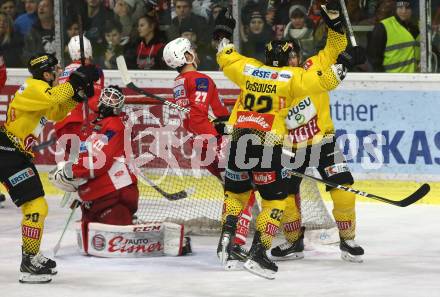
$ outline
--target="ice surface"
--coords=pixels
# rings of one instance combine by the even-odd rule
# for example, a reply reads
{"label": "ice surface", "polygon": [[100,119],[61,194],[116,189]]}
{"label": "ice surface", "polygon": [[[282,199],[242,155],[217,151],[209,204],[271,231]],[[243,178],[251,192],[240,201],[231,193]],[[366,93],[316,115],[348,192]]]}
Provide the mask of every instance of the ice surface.
{"label": "ice surface", "polygon": [[[357,207],[358,213],[358,241],[366,250],[363,264],[347,263],[341,260],[337,246],[318,246],[308,247],[303,260],[279,263],[279,271],[274,281],[265,280],[243,271],[226,272],[221,268],[215,254],[217,237],[193,237],[193,256],[132,259],[105,259],[80,256],[76,250],[76,237],[71,224],[56,259],[59,272],[49,284],[34,285],[17,283],[20,260],[20,228],[21,212],[9,200],[5,209],[0,209],[0,296],[9,297],[21,296],[44,297],[82,297],[169,296],[175,297],[198,296],[256,296],[267,297],[290,296],[325,297],[353,296],[440,297],[440,206],[416,205],[402,208],[376,203],[359,203]],[[59,197],[49,197],[49,210],[42,247],[43,253],[52,257],[52,249],[58,238],[69,211],[58,207]]]}

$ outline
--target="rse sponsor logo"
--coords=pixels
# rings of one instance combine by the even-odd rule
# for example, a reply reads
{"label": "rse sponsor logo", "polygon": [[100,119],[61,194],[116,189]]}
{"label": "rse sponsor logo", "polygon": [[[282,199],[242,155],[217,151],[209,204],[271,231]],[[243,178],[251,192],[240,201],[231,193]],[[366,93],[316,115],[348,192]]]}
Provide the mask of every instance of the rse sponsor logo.
{"label": "rse sponsor logo", "polygon": [[29,167],[18,172],[8,178],[9,181],[13,187],[14,187],[24,181],[34,176],[35,176],[35,174],[32,168]]}
{"label": "rse sponsor logo", "polygon": [[253,172],[253,179],[255,184],[259,185],[263,185],[271,183],[275,181],[276,175],[275,171],[265,172],[255,172],[257,171]]}
{"label": "rse sponsor logo", "polygon": [[244,68],[244,72],[243,70],[244,75],[251,76],[262,79],[269,80],[276,80],[278,77],[278,73],[279,72],[268,69],[264,69],[256,67],[252,65],[246,65]]}
{"label": "rse sponsor logo", "polygon": [[246,172],[238,172],[228,169],[226,169],[225,172],[225,177],[231,180],[236,181],[240,181],[249,180],[249,174]]}
{"label": "rse sponsor logo", "polygon": [[251,92],[267,93],[271,93],[276,94],[277,90],[277,86],[273,84],[262,84],[255,82],[251,83],[251,82],[247,80],[246,83],[246,90],[253,91]]}
{"label": "rse sponsor logo", "polygon": [[349,172],[349,169],[347,164],[345,163],[339,163],[327,167],[324,169],[326,174],[328,177],[341,173],[345,172]]}
{"label": "rse sponsor logo", "polygon": [[254,112],[249,112],[241,111],[237,113],[237,120],[235,125],[233,126],[236,128],[251,128],[264,131],[269,131],[271,130],[274,119],[274,115],[268,114],[262,114]]}
{"label": "rse sponsor logo", "polygon": [[208,91],[209,87],[209,80],[206,78],[197,78],[195,81],[196,86],[196,90],[201,91]]}
{"label": "rse sponsor logo", "polygon": [[105,249],[106,245],[106,240],[104,236],[100,234],[96,234],[92,239],[92,245],[95,250],[100,251],[104,249]]}

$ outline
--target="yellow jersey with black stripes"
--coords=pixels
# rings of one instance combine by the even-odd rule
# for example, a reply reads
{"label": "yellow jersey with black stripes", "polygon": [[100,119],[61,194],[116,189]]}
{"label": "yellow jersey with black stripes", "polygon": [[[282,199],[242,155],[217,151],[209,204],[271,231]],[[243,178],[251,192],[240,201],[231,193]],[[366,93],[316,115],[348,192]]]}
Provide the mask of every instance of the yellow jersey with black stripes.
{"label": "yellow jersey with black stripes", "polygon": [[68,83],[61,84],[55,87],[51,87],[47,82],[31,78],[27,78],[15,94],[9,105],[7,113],[7,119],[2,130],[14,144],[20,150],[32,155],[31,150],[41,132],[48,121],[58,121],[63,119],[77,104],[72,98],[74,94],[72,86]]}
{"label": "yellow jersey with black stripes", "polygon": [[265,133],[264,139],[270,138],[273,144],[282,143],[288,132],[285,122],[288,107],[292,105],[293,99],[329,91],[337,87],[340,82],[331,67],[309,71],[299,67],[270,67],[255,59],[240,55],[231,44],[217,54],[217,61],[227,78],[239,86],[241,92],[228,122],[236,129],[244,128]]}
{"label": "yellow jersey with black stripes", "polygon": [[[298,96],[293,99],[291,106],[281,112],[285,117],[290,142],[296,145],[306,142],[310,144],[316,143],[320,141],[324,135],[334,134],[334,127],[330,112],[330,97],[328,91],[318,93],[311,93],[304,96]],[[329,29],[325,48],[316,55],[311,57],[304,62],[303,67],[306,71],[316,72],[317,70],[324,69],[335,63],[339,54],[344,51],[347,45],[347,39],[345,34],[341,34]]]}

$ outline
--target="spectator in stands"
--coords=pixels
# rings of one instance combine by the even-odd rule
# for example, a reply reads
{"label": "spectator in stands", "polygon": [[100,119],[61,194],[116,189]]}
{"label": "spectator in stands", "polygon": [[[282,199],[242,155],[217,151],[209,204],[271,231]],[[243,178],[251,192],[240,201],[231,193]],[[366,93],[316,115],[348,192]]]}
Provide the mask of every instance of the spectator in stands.
{"label": "spectator in stands", "polygon": [[265,57],[265,44],[272,39],[274,34],[272,30],[265,22],[263,15],[259,11],[255,11],[250,15],[250,19],[249,23],[245,25],[246,42],[243,43],[242,47],[244,55],[252,57],[261,61],[264,61]]}
{"label": "spectator in stands", "polygon": [[24,5],[25,13],[22,14],[17,17],[14,22],[14,30],[19,33],[23,36],[27,35],[30,31],[32,27],[37,20],[37,13],[38,1],[36,0],[24,0]]}
{"label": "spectator in stands", "polygon": [[24,46],[22,58],[24,65],[26,65],[30,58],[36,54],[34,53],[44,52],[52,54],[55,54],[56,50],[55,43],[55,29],[53,9],[53,0],[41,0],[38,5],[37,14],[38,18],[28,35],[24,39]]}
{"label": "spectator in stands", "polygon": [[419,30],[417,26],[411,22],[412,10],[410,1],[396,1],[395,15],[383,20],[374,27],[371,37],[369,41],[367,51],[369,59],[374,71],[379,72],[399,72],[412,73],[417,71],[420,58],[419,37]]}
{"label": "spectator in stands", "polygon": [[133,24],[134,24],[136,19],[133,18],[133,12],[135,1],[133,0],[116,0],[115,5],[113,9],[115,15],[115,19],[121,23],[122,27],[122,32],[123,36],[129,36],[132,30]]}
{"label": "spectator in stands", "polygon": [[210,39],[210,34],[206,33],[211,31],[210,30],[207,25],[207,23],[204,18],[197,15],[192,12],[192,0],[175,0],[175,9],[176,17],[172,19],[171,25],[168,29],[167,34],[168,40],[172,40],[180,36],[180,27],[183,20],[185,20],[191,23],[191,26],[197,30],[197,36],[201,37],[201,42],[208,42]]}
{"label": "spectator in stands", "polygon": [[127,50],[124,54],[129,69],[141,69],[145,70],[154,69],[165,69],[167,68],[162,58],[162,54],[166,41],[164,33],[159,30],[159,25],[157,19],[150,16],[146,15],[138,19],[137,28],[137,36],[134,37],[131,45],[127,47]]}
{"label": "spectator in stands", "polygon": [[301,50],[301,56],[305,59],[315,54],[313,30],[312,28],[307,26],[306,20],[307,16],[307,11],[305,7],[301,5],[293,5],[289,10],[290,21],[287,25],[284,31],[284,38],[287,40],[291,39],[295,39],[299,43]]}
{"label": "spectator in stands", "polygon": [[104,6],[102,2],[104,0],[87,0],[87,19],[85,28],[86,30],[86,36],[91,42],[93,47],[98,44],[103,43],[104,39],[103,33],[105,24],[106,21],[114,18],[113,12]]}
{"label": "spectator in stands", "polygon": [[16,4],[14,0],[0,0],[0,12],[2,12],[8,15],[14,20],[16,19],[17,15]]}
{"label": "spectator in stands", "polygon": [[[79,24],[77,19],[67,19],[66,28],[65,41],[70,41],[73,36],[75,36],[79,35]],[[65,65],[69,65],[72,61],[69,52],[68,46],[68,42],[66,42],[64,49],[64,57]]]}
{"label": "spectator in stands", "polygon": [[122,31],[122,25],[118,21],[114,20],[110,20],[105,24],[104,30],[105,38],[106,42],[94,48],[95,60],[100,67],[104,69],[117,69],[116,61],[116,57],[120,55],[124,54],[125,49],[125,45],[128,43],[129,39],[128,37],[124,37]]}
{"label": "spectator in stands", "polygon": [[200,62],[197,69],[202,71],[211,70],[218,70],[218,65],[216,61],[216,49],[209,43],[203,43],[199,42],[196,29],[192,27],[190,22],[183,21],[181,25],[181,37],[187,38],[191,43],[193,47],[198,54],[198,59],[199,57]]}
{"label": "spectator in stands", "polygon": [[23,43],[22,36],[13,30],[13,23],[11,17],[0,11],[0,52],[3,56],[7,67],[25,67],[21,60],[21,55],[23,47]]}

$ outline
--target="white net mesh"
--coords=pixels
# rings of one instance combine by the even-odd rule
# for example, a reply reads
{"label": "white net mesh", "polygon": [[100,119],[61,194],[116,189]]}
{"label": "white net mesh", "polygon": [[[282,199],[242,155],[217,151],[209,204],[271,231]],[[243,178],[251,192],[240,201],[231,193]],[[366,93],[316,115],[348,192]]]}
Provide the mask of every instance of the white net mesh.
{"label": "white net mesh", "polygon": [[[140,196],[137,216],[139,220],[146,222],[161,222],[166,221],[184,224],[187,232],[198,234],[208,234],[220,231],[220,223],[223,201],[223,190],[219,181],[206,170],[193,169],[192,162],[195,156],[192,151],[190,137],[181,126],[181,114],[161,104],[132,104],[128,99],[125,109],[133,124],[131,132],[133,137],[131,145],[135,162],[140,170],[139,186]],[[305,180],[301,185],[301,202],[302,220],[307,229],[326,229],[334,227],[334,223],[325,206],[315,182]]]}

